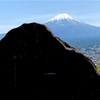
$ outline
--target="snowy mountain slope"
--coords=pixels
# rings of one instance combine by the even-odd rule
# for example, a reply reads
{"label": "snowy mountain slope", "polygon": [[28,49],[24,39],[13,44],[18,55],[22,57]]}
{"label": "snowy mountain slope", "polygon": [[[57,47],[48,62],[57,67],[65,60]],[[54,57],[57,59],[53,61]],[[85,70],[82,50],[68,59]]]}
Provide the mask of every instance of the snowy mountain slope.
{"label": "snowy mountain slope", "polygon": [[80,22],[80,23],[82,22],[74,18],[66,13],[62,13],[64,14],[59,14],[47,21],[46,23],[53,22],[57,22],[58,24],[61,20],[64,21],[66,20],[67,21],[70,23],[77,24],[75,23]]}

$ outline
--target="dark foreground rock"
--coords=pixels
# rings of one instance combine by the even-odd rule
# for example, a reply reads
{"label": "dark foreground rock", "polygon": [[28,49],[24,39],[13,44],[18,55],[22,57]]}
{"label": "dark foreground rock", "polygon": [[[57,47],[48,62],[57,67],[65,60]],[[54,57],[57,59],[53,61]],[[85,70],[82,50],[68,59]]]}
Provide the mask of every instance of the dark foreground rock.
{"label": "dark foreground rock", "polygon": [[51,98],[82,99],[95,99],[100,98],[100,78],[96,72],[95,69],[96,69],[94,64],[93,64],[91,60],[86,57],[74,48],[70,46],[66,43],[60,40],[60,39],[53,35],[51,31],[46,27],[37,23],[33,23],[29,24],[23,24],[23,25],[8,32],[6,36],[0,41],[0,93],[0,98],[31,98],[47,98],[45,99]]}

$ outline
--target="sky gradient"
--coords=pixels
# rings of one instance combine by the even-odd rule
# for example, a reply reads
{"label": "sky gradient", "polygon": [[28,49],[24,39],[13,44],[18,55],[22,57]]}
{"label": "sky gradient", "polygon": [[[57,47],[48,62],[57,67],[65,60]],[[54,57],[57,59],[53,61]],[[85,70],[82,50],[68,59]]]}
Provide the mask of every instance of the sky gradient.
{"label": "sky gradient", "polygon": [[3,33],[7,33],[9,30],[22,24],[25,23],[35,22],[44,23],[51,18],[58,14],[63,13],[67,13],[76,18],[77,19],[89,24],[97,26],[100,26],[100,0],[0,0],[0,34]]}

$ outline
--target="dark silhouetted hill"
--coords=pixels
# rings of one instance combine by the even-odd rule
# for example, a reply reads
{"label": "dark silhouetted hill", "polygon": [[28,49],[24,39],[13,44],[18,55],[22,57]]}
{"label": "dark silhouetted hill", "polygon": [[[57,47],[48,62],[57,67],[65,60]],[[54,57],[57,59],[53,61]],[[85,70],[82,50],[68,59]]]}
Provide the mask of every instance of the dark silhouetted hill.
{"label": "dark silhouetted hill", "polygon": [[99,98],[100,100],[100,78],[96,72],[95,70],[95,66],[90,59],[86,57],[74,48],[69,45],[61,40],[57,37],[53,35],[53,34],[48,28],[43,25],[36,23],[31,23],[29,24],[23,24],[23,25],[8,32],[6,36],[0,41],[0,93],[0,98],[24,98],[22,99],[31,98],[55,98],[78,99],[88,99]]}

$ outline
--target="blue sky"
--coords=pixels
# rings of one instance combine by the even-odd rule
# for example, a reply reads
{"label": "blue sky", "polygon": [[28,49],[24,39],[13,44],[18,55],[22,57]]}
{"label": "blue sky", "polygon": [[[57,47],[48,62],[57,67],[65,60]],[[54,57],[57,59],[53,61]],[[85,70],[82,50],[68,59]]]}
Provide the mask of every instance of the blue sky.
{"label": "blue sky", "polygon": [[71,15],[77,19],[78,19],[89,24],[95,25],[96,26],[100,26],[100,0],[0,0],[0,33],[7,33],[9,30],[22,24],[25,23],[35,22],[44,23],[51,18],[58,14],[63,13],[67,13]]}

